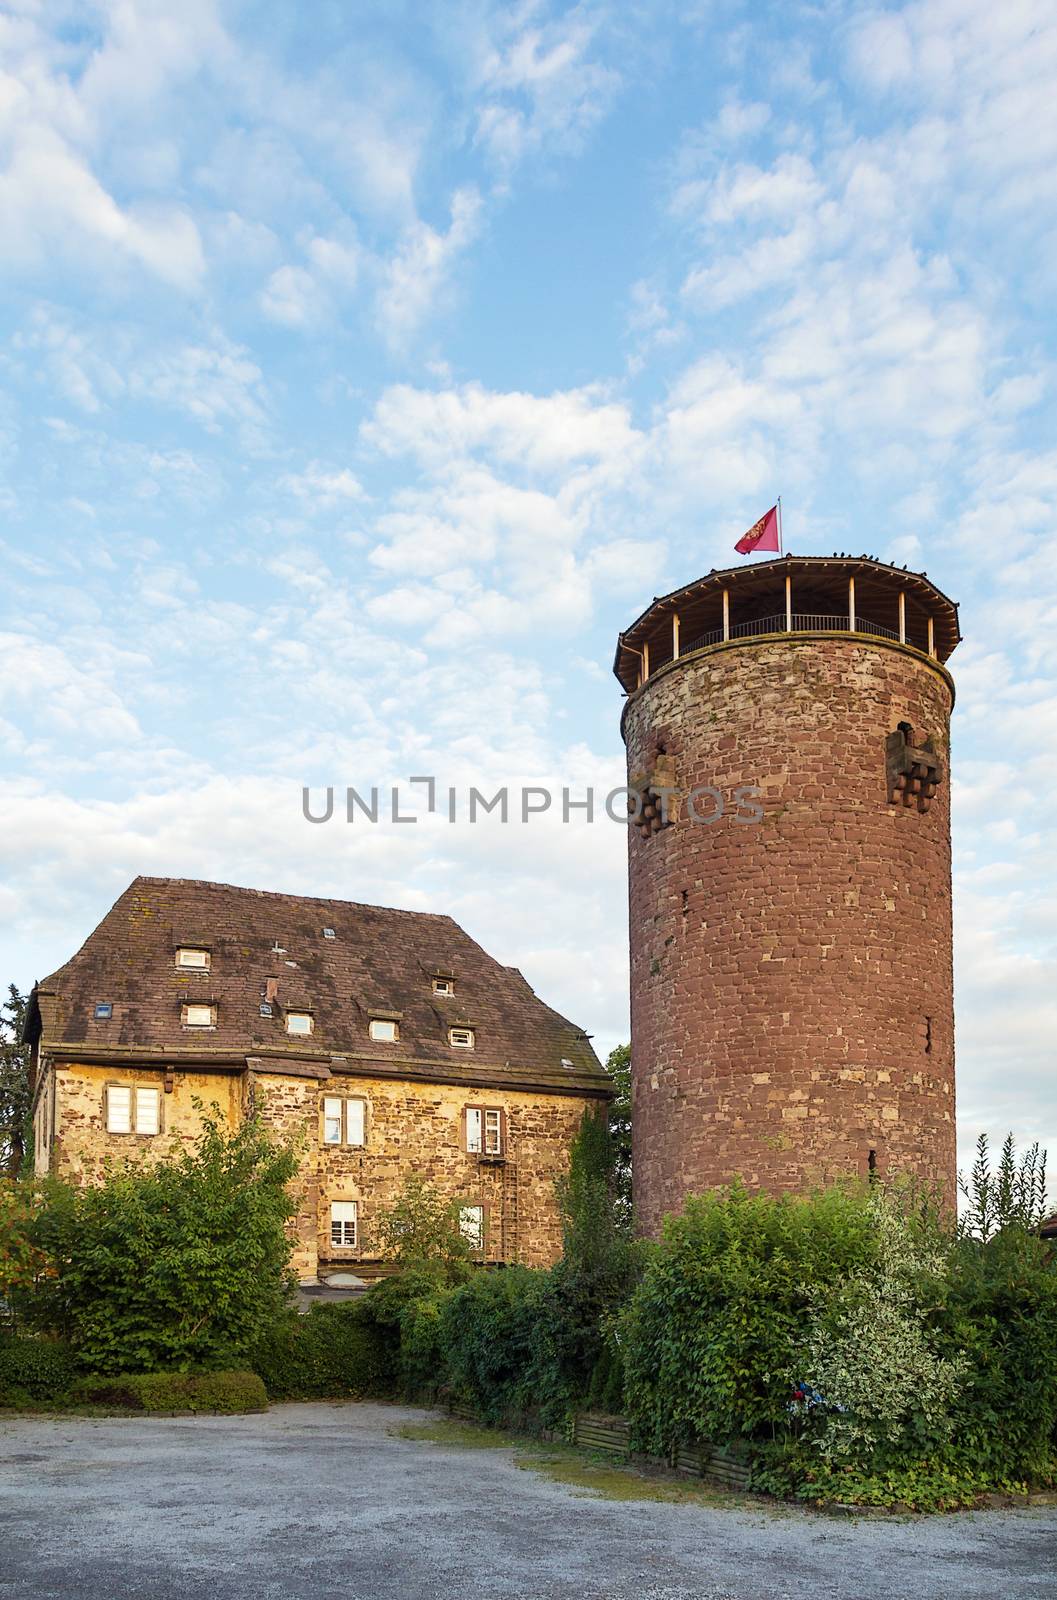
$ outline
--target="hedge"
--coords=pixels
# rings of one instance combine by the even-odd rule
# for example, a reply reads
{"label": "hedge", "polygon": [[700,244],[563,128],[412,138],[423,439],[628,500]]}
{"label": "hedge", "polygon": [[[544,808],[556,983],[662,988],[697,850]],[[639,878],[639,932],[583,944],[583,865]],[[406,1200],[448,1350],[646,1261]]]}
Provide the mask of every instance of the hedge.
{"label": "hedge", "polygon": [[268,1410],[268,1399],[264,1384],[257,1374],[247,1371],[223,1371],[200,1374],[160,1373],[95,1376],[79,1379],[70,1389],[70,1399],[76,1403],[115,1406],[152,1414],[190,1413],[241,1414]]}
{"label": "hedge", "polygon": [[395,1356],[383,1336],[364,1318],[360,1303],[344,1305],[314,1305],[305,1315],[290,1315],[249,1354],[249,1363],[263,1382],[269,1398],[285,1400],[382,1396],[391,1393],[395,1382]]}
{"label": "hedge", "polygon": [[0,1341],[0,1404],[21,1406],[33,1401],[55,1401],[65,1396],[78,1371],[73,1352],[63,1343],[18,1337]]}

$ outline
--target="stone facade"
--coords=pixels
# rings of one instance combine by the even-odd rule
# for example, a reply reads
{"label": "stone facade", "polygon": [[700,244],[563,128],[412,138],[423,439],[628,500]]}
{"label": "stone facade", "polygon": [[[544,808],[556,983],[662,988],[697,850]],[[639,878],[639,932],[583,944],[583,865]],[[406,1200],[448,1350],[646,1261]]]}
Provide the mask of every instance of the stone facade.
{"label": "stone facade", "polygon": [[[307,1078],[266,1071],[237,1074],[177,1072],[170,1075],[146,1068],[123,1071],[71,1061],[42,1074],[36,1112],[38,1167],[84,1183],[98,1179],[105,1163],[136,1152],[163,1159],[195,1140],[205,1111],[233,1130],[238,1125],[251,1098],[265,1128],[298,1145],[294,1269],[302,1279],[344,1268],[369,1276],[384,1266],[373,1229],[380,1212],[394,1203],[409,1173],[422,1177],[447,1199],[484,1208],[483,1261],[549,1266],[561,1255],[561,1228],[555,1185],[567,1169],[569,1151],[587,1105],[604,1106],[604,1099],[412,1082],[396,1082],[344,1075]],[[117,1082],[157,1087],[162,1095],[162,1132],[156,1136],[108,1133],[105,1114],[106,1085]],[[323,1144],[323,1100],[329,1096],[361,1099],[365,1106],[365,1144],[361,1147]],[[467,1105],[493,1107],[504,1111],[504,1147],[499,1160],[467,1152],[462,1122]],[[334,1200],[358,1203],[358,1247],[334,1248],[330,1241],[330,1206]]]}
{"label": "stone facade", "polygon": [[[849,1174],[906,1172],[935,1186],[953,1204],[955,1177],[954,1050],[949,782],[942,782],[928,808],[890,803],[885,739],[904,722],[947,763],[952,687],[946,670],[917,650],[852,636],[778,637],[727,642],[672,661],[630,696],[623,720],[630,775],[666,773],[680,794],[672,823],[651,833],[629,828],[634,1173],[636,1214],[647,1233],[692,1194],[741,1176],[752,1187],[799,1189]],[[699,784],[724,792],[727,813],[711,825],[687,821],[685,795]],[[762,790],[763,821],[737,821],[730,797],[741,784]]]}
{"label": "stone facade", "polygon": [[[256,1070],[250,1074],[175,1072],[169,1076],[157,1069],[116,1070],[82,1062],[66,1062],[43,1073],[37,1100],[37,1167],[86,1183],[100,1177],[105,1164],[134,1153],[166,1158],[196,1139],[203,1112],[236,1129],[251,1099],[266,1128],[299,1148],[296,1200],[294,1271],[303,1279],[345,1268],[369,1276],[384,1266],[374,1232],[377,1216],[394,1201],[410,1172],[422,1177],[448,1199],[484,1209],[483,1261],[519,1261],[530,1267],[552,1266],[561,1253],[561,1223],[555,1185],[568,1168],[570,1148],[586,1106],[604,1107],[604,1100],[436,1083],[391,1082],[365,1077],[300,1077]],[[120,1082],[156,1087],[162,1094],[162,1133],[155,1135],[106,1133],[106,1085]],[[327,1096],[364,1101],[366,1142],[362,1147],[323,1143],[323,1102]],[[502,1158],[481,1157],[465,1149],[464,1114],[466,1106],[493,1106],[505,1113]],[[358,1248],[332,1246],[328,1212],[334,1200],[354,1200],[358,1209]]]}

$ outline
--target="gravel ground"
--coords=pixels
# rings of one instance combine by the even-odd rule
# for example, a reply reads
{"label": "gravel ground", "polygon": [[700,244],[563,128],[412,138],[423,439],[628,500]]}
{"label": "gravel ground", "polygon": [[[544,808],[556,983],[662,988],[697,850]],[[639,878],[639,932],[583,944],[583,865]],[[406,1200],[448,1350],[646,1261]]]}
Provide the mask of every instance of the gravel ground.
{"label": "gravel ground", "polygon": [[279,1406],[266,1415],[232,1419],[28,1418],[0,1421],[0,1596],[54,1600],[303,1600],[434,1600],[514,1597],[535,1600],[574,1596],[590,1600],[825,1600],[879,1595],[888,1600],[1057,1596],[1057,1508],[918,1519],[849,1521],[789,1510],[598,1499],[518,1467],[512,1449],[474,1450],[394,1436],[389,1430],[432,1414],[396,1406],[320,1404]]}

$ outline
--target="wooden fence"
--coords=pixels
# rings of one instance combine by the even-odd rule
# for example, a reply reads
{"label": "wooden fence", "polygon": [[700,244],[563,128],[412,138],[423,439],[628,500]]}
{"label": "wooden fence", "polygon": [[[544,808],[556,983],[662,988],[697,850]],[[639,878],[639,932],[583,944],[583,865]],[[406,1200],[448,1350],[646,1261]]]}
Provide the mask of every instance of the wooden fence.
{"label": "wooden fence", "polygon": [[[743,1491],[749,1487],[750,1466],[728,1451],[712,1445],[681,1443],[672,1451],[667,1464],[677,1471],[709,1480],[729,1489]],[[632,1454],[630,1423],[623,1417],[598,1413],[580,1412],[574,1418],[573,1441],[581,1447],[619,1455],[626,1459]]]}

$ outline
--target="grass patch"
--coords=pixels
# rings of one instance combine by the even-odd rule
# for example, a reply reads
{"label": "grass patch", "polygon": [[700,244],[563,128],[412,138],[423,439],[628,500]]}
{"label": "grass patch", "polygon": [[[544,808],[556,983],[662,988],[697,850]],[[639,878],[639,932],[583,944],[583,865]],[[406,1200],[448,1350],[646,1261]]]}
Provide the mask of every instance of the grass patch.
{"label": "grass patch", "polygon": [[615,1501],[643,1501],[731,1508],[763,1504],[755,1497],[732,1492],[695,1480],[685,1481],[662,1473],[652,1474],[633,1466],[619,1463],[599,1453],[588,1452],[571,1445],[535,1443],[480,1424],[443,1418],[425,1422],[402,1423],[388,1430],[392,1436],[470,1450],[512,1449],[516,1466],[569,1488],[581,1497],[593,1497]]}
{"label": "grass patch", "polygon": [[745,1504],[748,1498],[698,1481],[686,1482],[665,1476],[657,1476],[573,1448],[552,1445],[520,1449],[515,1459],[516,1465],[586,1495],[614,1501],[642,1501],[729,1507]]}

